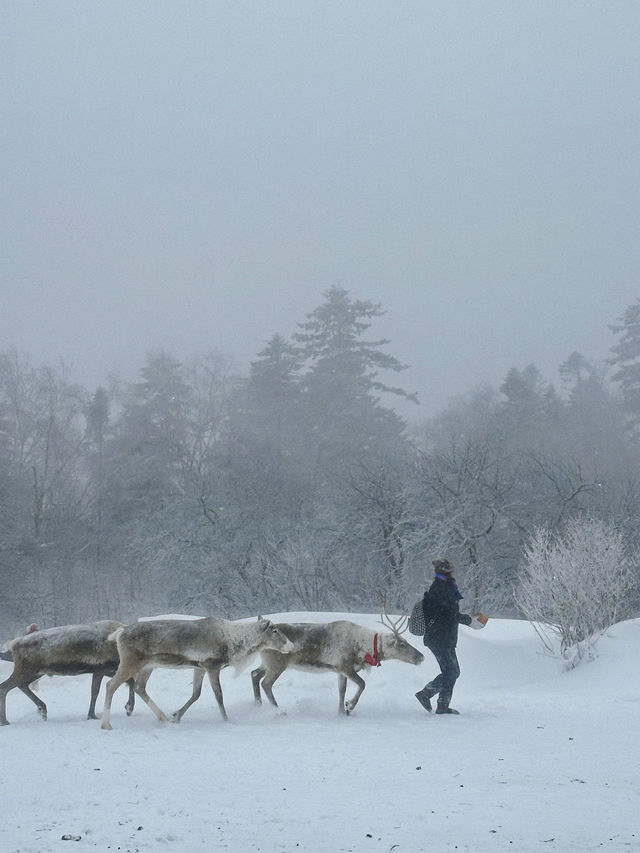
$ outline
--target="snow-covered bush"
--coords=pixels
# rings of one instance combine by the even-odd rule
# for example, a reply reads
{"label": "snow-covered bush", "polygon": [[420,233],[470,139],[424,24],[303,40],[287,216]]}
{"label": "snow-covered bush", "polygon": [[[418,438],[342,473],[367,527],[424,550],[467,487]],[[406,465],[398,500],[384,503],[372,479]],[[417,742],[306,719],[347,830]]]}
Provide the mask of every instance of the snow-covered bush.
{"label": "snow-covered bush", "polygon": [[629,615],[629,602],[635,583],[634,568],[626,550],[623,536],[613,525],[594,518],[576,517],[569,520],[561,531],[553,532],[546,526],[537,529],[524,551],[524,569],[515,598],[526,618],[537,624],[543,644],[551,651],[550,632],[560,638],[560,652],[570,667],[575,666],[586,655],[591,655],[595,643],[604,630]]}

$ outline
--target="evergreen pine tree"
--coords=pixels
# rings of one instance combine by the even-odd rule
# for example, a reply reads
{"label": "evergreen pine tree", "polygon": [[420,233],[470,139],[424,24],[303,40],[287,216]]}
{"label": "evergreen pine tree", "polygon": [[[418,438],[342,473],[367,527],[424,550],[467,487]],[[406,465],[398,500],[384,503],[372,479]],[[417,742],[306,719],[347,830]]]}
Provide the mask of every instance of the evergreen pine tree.
{"label": "evergreen pine tree", "polygon": [[370,341],[363,338],[372,321],[383,314],[380,305],[369,301],[353,300],[345,288],[334,286],[323,294],[327,300],[310,314],[306,322],[299,324],[301,331],[294,336],[307,371],[304,377],[303,388],[307,405],[307,429],[316,436],[319,458],[342,458],[346,455],[364,456],[383,444],[389,449],[394,440],[401,440],[405,422],[394,412],[380,403],[380,394],[391,394],[415,400],[415,396],[401,388],[388,386],[379,378],[382,371],[400,372],[407,367],[381,349],[389,342],[383,339]]}
{"label": "evergreen pine tree", "polygon": [[608,362],[618,368],[612,377],[613,381],[619,383],[625,403],[625,407],[633,422],[637,426],[640,421],[640,298],[635,303],[629,306],[615,324],[609,327],[620,339],[611,349],[615,356]]}

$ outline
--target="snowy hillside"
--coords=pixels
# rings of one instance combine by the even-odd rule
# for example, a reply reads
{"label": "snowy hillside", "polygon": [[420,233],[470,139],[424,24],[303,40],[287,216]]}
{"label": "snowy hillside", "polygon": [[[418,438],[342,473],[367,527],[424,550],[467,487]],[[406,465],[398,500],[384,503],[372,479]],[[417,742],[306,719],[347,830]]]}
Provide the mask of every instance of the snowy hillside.
{"label": "snowy hillside", "polygon": [[[140,700],[131,719],[124,716],[125,687],[114,698],[111,732],[101,731],[99,722],[84,720],[89,700],[89,677],[41,679],[40,694],[49,707],[49,720],[43,724],[31,702],[16,689],[7,696],[7,716],[13,725],[0,729],[0,849],[5,853],[99,850],[138,853],[220,851],[275,853],[396,853],[477,851],[640,851],[640,678],[640,619],[620,624],[599,642],[597,659],[568,672],[546,655],[529,623],[493,619],[482,632],[461,628],[458,648],[462,671],[452,704],[462,712],[460,717],[437,717],[422,710],[413,694],[438,671],[428,650],[422,666],[388,662],[366,674],[367,687],[352,717],[337,716],[337,676],[287,671],[273,688],[285,715],[277,715],[270,706],[254,707],[249,672],[223,671],[222,682],[230,723],[223,723],[207,683],[202,698],[178,725],[160,724]],[[190,694],[190,672],[162,670],[152,674],[148,691],[164,710],[174,711]],[[374,615],[294,613],[274,615],[277,621],[326,621],[345,617],[373,628],[380,628]],[[0,661],[0,675],[6,679],[12,665]]]}

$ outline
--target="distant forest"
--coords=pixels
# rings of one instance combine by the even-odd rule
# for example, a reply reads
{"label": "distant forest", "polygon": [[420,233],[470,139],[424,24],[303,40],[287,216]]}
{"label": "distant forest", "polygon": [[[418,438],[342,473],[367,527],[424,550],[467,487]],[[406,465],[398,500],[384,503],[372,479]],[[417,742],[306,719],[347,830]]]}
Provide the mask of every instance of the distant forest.
{"label": "distant forest", "polygon": [[[105,385],[92,392],[72,382],[62,368],[32,366],[28,354],[0,351],[0,625],[7,638],[34,621],[43,627],[109,617],[128,621],[143,615],[177,612],[232,618],[290,610],[375,612],[382,593],[395,613],[410,606],[430,581],[432,558],[446,555],[458,566],[465,611],[477,607],[495,615],[518,615],[514,594],[522,569],[524,550],[541,529],[558,530],[575,518],[594,518],[622,533],[629,555],[638,554],[640,539],[640,299],[611,328],[611,360],[597,366],[575,351],[559,367],[561,388],[547,383],[535,366],[509,370],[500,386],[474,388],[422,425],[410,428],[392,408],[393,399],[412,396],[387,378],[404,368],[387,350],[390,342],[369,337],[382,306],[353,299],[347,290],[333,286],[290,338],[275,334],[251,364],[247,376],[236,375],[225,355],[212,351],[182,363],[164,351],[149,356],[134,382]],[[632,600],[629,612],[640,613],[638,600]]]}

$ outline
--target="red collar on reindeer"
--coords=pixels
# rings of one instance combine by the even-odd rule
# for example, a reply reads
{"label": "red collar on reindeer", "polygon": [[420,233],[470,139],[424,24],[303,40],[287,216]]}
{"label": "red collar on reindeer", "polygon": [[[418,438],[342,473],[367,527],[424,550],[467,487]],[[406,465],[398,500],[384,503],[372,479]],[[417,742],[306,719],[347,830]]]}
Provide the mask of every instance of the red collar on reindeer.
{"label": "red collar on reindeer", "polygon": [[374,637],[373,648],[373,655],[366,653],[364,659],[364,663],[369,665],[379,667],[381,666],[381,662],[378,651],[378,633],[376,633]]}

